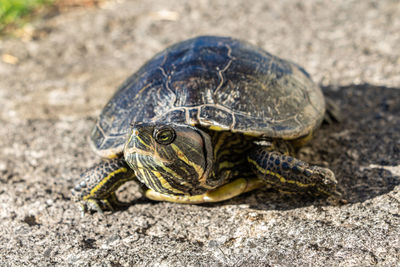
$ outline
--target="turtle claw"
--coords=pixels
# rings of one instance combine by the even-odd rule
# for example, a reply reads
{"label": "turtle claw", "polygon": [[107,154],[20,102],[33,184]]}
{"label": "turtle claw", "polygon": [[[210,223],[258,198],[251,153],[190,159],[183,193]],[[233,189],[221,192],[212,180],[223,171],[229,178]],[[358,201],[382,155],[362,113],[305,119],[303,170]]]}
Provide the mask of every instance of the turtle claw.
{"label": "turtle claw", "polygon": [[105,209],[105,207],[101,200],[89,199],[88,200],[84,200],[80,202],[80,209],[83,217],[85,213],[88,213],[97,212],[101,214],[103,214]]}
{"label": "turtle claw", "polygon": [[317,192],[315,193],[318,195],[323,195],[329,198],[338,199],[336,200],[341,199],[342,195],[336,188],[337,184],[338,184],[334,174],[330,169],[322,167],[316,166],[311,166],[309,169],[312,174],[312,179],[316,181],[317,181],[316,186],[315,188]]}
{"label": "turtle claw", "polygon": [[112,193],[108,198],[104,199],[88,199],[79,201],[80,203],[80,207],[82,214],[89,213],[97,212],[103,215],[104,211],[109,211],[114,212],[114,211],[126,208],[130,206],[130,203],[121,202],[116,198],[115,193]]}

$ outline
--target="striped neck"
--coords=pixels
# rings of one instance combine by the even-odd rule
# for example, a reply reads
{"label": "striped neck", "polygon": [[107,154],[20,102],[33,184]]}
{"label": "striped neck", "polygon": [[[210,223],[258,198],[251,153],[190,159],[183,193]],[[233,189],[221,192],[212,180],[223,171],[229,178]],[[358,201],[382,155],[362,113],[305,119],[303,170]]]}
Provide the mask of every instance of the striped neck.
{"label": "striped neck", "polygon": [[246,156],[254,146],[254,138],[252,137],[237,133],[233,133],[228,131],[207,131],[211,138],[211,142],[213,147],[213,154],[214,162],[213,169],[208,179],[209,185],[224,184],[228,180],[234,177],[236,178],[240,175],[245,175],[248,171],[248,165]]}

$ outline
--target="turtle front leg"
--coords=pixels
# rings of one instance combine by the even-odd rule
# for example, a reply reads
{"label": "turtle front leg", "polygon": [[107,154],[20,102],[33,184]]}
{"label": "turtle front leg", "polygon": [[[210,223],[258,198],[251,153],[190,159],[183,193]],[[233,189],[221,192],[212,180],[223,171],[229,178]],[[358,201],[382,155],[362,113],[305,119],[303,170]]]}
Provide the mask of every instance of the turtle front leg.
{"label": "turtle front leg", "polygon": [[119,201],[116,196],[115,191],[124,183],[131,180],[136,180],[134,172],[126,163],[123,159],[115,159],[111,160],[106,160],[90,168],[81,174],[80,180],[72,191],[75,200],[81,204],[82,212],[92,211],[97,211],[101,213],[105,210],[114,210],[119,207],[127,206],[128,204]]}
{"label": "turtle front leg", "polygon": [[330,169],[317,166],[311,166],[307,163],[288,155],[285,155],[275,151],[271,151],[271,148],[267,147],[261,147],[252,151],[248,156],[248,161],[252,168],[259,178],[263,180],[272,187],[285,192],[302,193],[308,193],[317,196],[331,196],[340,197],[340,193],[336,189],[337,182],[334,174]]}

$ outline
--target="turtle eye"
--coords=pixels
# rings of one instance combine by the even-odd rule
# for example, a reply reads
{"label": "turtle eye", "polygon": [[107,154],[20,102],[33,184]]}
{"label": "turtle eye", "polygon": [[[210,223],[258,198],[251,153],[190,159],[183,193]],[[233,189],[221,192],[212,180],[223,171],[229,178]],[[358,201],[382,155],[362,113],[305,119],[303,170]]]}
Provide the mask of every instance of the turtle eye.
{"label": "turtle eye", "polygon": [[155,128],[153,133],[153,137],[156,141],[158,143],[163,145],[167,145],[173,142],[176,136],[174,129],[168,126],[163,126],[159,128]]}

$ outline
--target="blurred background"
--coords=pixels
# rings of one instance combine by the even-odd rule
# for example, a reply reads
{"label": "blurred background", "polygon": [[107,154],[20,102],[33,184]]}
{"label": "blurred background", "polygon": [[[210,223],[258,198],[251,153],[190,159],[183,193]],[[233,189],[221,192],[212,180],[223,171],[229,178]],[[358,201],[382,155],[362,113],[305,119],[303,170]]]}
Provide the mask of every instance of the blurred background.
{"label": "blurred background", "polygon": [[[305,67],[315,81],[323,86],[336,86],[367,83],[394,87],[400,85],[400,34],[400,4],[397,0],[374,1],[297,1],[293,0],[277,1],[205,0],[194,1],[172,0],[167,2],[158,0],[139,1],[103,0],[1,0],[0,11],[0,72],[3,88],[13,86],[12,95],[16,100],[16,108],[7,108],[5,112],[15,111],[24,113],[24,108],[29,108],[28,117],[45,116],[46,110],[57,109],[57,116],[97,112],[111,93],[109,88],[113,88],[157,52],[171,44],[198,35],[214,35],[231,36],[249,41],[280,57],[291,60]],[[31,98],[38,102],[33,111],[24,104]]]}

